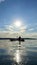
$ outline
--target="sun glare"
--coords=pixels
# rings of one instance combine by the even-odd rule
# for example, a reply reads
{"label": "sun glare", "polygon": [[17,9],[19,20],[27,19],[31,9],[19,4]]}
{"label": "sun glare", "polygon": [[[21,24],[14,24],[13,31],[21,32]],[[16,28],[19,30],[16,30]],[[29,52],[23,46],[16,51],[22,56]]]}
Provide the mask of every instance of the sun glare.
{"label": "sun glare", "polygon": [[16,27],[20,27],[21,25],[21,21],[16,21],[15,24]]}

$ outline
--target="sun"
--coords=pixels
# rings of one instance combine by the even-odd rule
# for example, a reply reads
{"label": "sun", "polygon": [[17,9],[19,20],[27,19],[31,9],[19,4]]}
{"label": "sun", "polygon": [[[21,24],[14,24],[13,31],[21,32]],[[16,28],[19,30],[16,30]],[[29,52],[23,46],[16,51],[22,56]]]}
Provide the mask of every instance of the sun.
{"label": "sun", "polygon": [[21,21],[15,21],[15,25],[16,27],[20,27],[21,25]]}

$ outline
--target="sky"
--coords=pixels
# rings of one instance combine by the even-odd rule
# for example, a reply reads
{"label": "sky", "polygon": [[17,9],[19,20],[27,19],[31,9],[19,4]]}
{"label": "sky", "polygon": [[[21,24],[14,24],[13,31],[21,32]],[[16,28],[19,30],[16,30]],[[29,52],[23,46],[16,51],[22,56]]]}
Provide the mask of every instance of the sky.
{"label": "sky", "polygon": [[[19,35],[26,36],[30,37],[29,36],[37,37],[37,0],[0,0],[0,35],[1,37],[4,36],[2,37],[7,36],[8,38],[9,34],[11,37],[13,33],[14,38],[17,34],[17,37]],[[18,23],[17,22],[21,22],[19,23]],[[16,25],[16,23],[18,24]],[[21,25],[20,26],[20,24],[21,24]],[[19,26],[18,27],[18,25],[19,25]]]}

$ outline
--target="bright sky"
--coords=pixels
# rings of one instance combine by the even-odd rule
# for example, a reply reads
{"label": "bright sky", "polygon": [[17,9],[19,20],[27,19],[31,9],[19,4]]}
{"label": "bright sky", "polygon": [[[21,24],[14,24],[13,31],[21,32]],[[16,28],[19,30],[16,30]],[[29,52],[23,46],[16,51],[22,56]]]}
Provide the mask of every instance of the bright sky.
{"label": "bright sky", "polygon": [[1,31],[4,32],[14,33],[15,31],[15,33],[19,32],[20,33],[37,33],[37,0],[0,0],[0,33]]}

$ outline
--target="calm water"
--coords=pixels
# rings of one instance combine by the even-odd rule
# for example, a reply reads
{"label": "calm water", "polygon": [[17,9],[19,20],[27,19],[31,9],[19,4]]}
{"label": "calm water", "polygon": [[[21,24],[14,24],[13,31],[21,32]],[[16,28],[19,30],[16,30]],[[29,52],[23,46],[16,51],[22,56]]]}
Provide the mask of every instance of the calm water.
{"label": "calm water", "polygon": [[23,43],[22,42],[20,47],[19,48],[18,43],[19,42],[15,42],[11,43],[10,41],[0,41],[0,65],[37,65],[37,41],[27,41]]}

